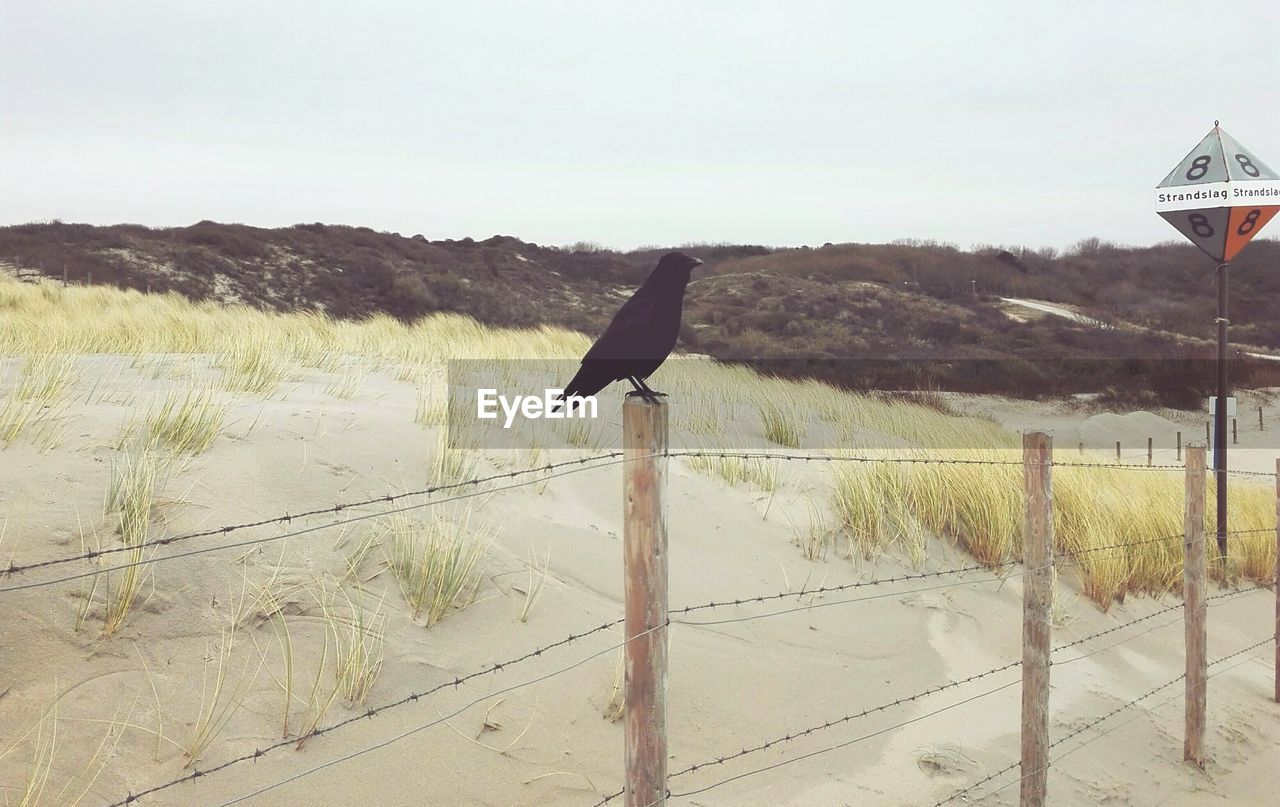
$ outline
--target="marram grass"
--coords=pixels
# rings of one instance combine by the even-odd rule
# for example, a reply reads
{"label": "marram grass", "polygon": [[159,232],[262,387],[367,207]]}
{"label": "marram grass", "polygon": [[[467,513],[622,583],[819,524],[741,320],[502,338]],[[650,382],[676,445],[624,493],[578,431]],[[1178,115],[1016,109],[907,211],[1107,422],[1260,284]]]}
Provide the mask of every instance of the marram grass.
{"label": "marram grass", "polygon": [[[584,335],[552,327],[522,330],[487,327],[461,315],[433,315],[407,324],[385,316],[341,322],[320,314],[277,314],[235,305],[191,302],[176,294],[148,295],[106,287],[58,287],[0,279],[0,355],[27,357],[30,369],[21,394],[14,384],[0,401],[0,440],[7,442],[39,430],[41,414],[27,402],[57,400],[75,383],[74,355],[94,353],[141,356],[152,354],[203,354],[218,357],[226,386],[243,393],[270,395],[300,367],[380,369],[424,387],[414,417],[439,433],[428,474],[433,485],[461,481],[475,474],[488,455],[467,445],[467,434],[446,443],[442,405],[433,383],[448,359],[576,359],[590,346]],[[821,383],[762,377],[745,367],[676,358],[661,367],[650,384],[671,394],[676,443],[790,451],[803,444],[835,446],[853,456],[1020,460],[1017,436],[984,419],[955,416],[927,406],[846,392]],[[950,540],[989,565],[1020,555],[1022,504],[1021,467],[953,464],[831,463],[803,473],[822,477],[813,490],[828,489],[830,537],[804,551],[817,557],[836,547],[853,556],[895,551],[921,560],[928,534]],[[1056,540],[1059,553],[1074,553],[1120,543],[1151,541],[1136,547],[1083,553],[1076,564],[1088,594],[1104,605],[1125,593],[1176,590],[1180,578],[1183,476],[1177,472],[1056,466],[1054,475]],[[1274,494],[1266,485],[1234,484],[1231,519],[1233,530],[1264,530],[1230,537],[1229,574],[1265,584],[1274,575]],[[692,457],[682,460],[691,470],[719,477],[729,484],[777,488],[779,461]],[[571,441],[590,446],[610,441],[580,428]],[[353,389],[353,370],[329,390],[341,398]],[[1213,496],[1208,496],[1207,524],[1213,523]],[[543,452],[539,444],[529,449],[530,463]]]}

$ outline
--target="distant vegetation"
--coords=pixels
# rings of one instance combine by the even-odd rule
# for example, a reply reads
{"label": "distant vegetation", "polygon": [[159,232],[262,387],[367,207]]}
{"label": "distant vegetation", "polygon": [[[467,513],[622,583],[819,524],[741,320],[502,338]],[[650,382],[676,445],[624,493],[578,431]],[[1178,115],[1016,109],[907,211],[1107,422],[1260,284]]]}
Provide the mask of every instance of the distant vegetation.
{"label": "distant vegetation", "polygon": [[[1213,263],[1189,245],[1170,243],[1147,248],[1124,248],[1089,238],[1064,252],[993,246],[970,250],[924,241],[776,249],[750,245],[680,245],[707,262],[702,275],[690,287],[681,342],[688,351],[741,361],[773,374],[814,376],[857,389],[960,389],[1031,397],[1088,392],[1132,404],[1200,405],[1212,382]],[[404,320],[442,311],[463,313],[485,323],[524,326],[552,324],[594,334],[668,246],[619,253],[586,241],[565,248],[541,246],[510,237],[434,241],[357,227],[311,224],[271,230],[205,221],[186,228],[153,229],[130,224],[102,227],[54,222],[0,228],[0,264],[35,268],[52,277],[158,292],[175,291],[194,300],[237,301],[268,310],[313,310],[349,320],[383,312]],[[1280,287],[1280,242],[1263,239],[1251,245],[1233,265],[1232,343],[1280,349],[1280,322],[1272,313]],[[1040,299],[1076,307],[1109,327],[1089,327],[1054,317],[1011,318],[1000,296]],[[1240,386],[1280,385],[1280,363],[1238,360],[1232,376]]]}

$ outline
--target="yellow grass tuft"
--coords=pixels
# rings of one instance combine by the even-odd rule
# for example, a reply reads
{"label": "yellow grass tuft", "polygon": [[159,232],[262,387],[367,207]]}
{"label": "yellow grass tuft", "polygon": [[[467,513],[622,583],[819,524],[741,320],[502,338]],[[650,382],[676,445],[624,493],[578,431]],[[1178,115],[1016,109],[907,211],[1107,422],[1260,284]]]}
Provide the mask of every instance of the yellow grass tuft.
{"label": "yellow grass tuft", "polygon": [[492,535],[486,530],[473,531],[470,525],[470,513],[464,513],[456,522],[433,512],[424,523],[400,514],[391,517],[382,523],[383,537],[389,541],[388,564],[396,576],[406,600],[413,609],[413,618],[424,618],[428,627],[435,625],[455,607],[469,602],[479,583],[479,567],[487,551]]}
{"label": "yellow grass tuft", "polygon": [[291,375],[292,364],[264,340],[260,343],[246,342],[235,345],[220,357],[217,364],[223,371],[223,383],[228,390],[265,395],[273,394],[280,383]]}
{"label": "yellow grass tuft", "polygon": [[[132,454],[126,453],[113,462],[110,482],[105,497],[104,514],[115,521],[118,534],[128,551],[106,557],[107,564],[128,566],[120,570],[104,573],[106,586],[103,636],[112,636],[122,627],[149,571],[148,564],[143,563],[161,470],[155,455],[148,451]],[[88,594],[90,601],[97,587],[95,578],[94,590]]]}
{"label": "yellow grass tuft", "polygon": [[468,448],[451,446],[447,430],[443,427],[438,429],[435,450],[432,456],[428,484],[433,487],[451,485],[471,480],[476,476],[481,457],[477,450]]}
{"label": "yellow grass tuft", "polygon": [[192,386],[182,391],[172,390],[165,399],[155,405],[146,413],[145,420],[147,431],[146,444],[148,448],[164,447],[179,454],[194,455],[205,452],[225,426],[228,406],[216,402],[212,388]]}
{"label": "yellow grass tuft", "polygon": [[806,424],[803,412],[788,403],[777,403],[771,400],[763,400],[758,405],[758,412],[761,419],[764,438],[774,444],[788,448],[799,448],[806,432]]}
{"label": "yellow grass tuft", "polygon": [[381,670],[383,662],[386,617],[381,600],[370,613],[360,597],[352,598],[345,589],[339,587],[331,595],[318,599],[327,625],[333,637],[336,650],[335,678],[338,691],[349,705],[362,704],[367,700],[370,691]]}
{"label": "yellow grass tuft", "polygon": [[17,399],[27,401],[55,402],[65,397],[74,385],[77,378],[75,357],[63,353],[42,352],[29,355],[16,391]]}
{"label": "yellow grass tuft", "polygon": [[242,706],[245,699],[252,689],[262,665],[261,660],[257,669],[251,672],[253,661],[252,657],[248,657],[238,675],[231,680],[234,654],[237,642],[236,626],[234,620],[224,631],[217,653],[215,665],[211,673],[208,662],[202,673],[201,709],[183,746],[184,768],[192,767]]}

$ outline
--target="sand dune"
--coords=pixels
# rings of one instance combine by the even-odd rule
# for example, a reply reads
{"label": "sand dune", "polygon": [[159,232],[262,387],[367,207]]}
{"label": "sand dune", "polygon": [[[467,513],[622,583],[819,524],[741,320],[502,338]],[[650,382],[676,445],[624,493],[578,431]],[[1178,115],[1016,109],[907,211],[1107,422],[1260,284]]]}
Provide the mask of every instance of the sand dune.
{"label": "sand dune", "polygon": [[[185,774],[183,750],[210,701],[223,635],[239,624],[224,674],[223,704],[238,703],[197,758],[200,770],[282,739],[285,654],[272,620],[244,598],[270,586],[291,637],[294,681],[290,733],[304,729],[312,687],[331,689],[336,642],[316,594],[337,589],[346,559],[370,527],[365,523],[152,565],[128,621],[114,637],[101,639],[101,592],[76,628],[87,587],[81,581],[0,595],[4,624],[0,682],[0,778],[8,803],[19,804],[30,772],[47,778],[37,804],[106,804]],[[294,775],[307,775],[239,803],[266,805],[590,804],[621,786],[622,727],[603,718],[616,668],[619,629],[610,629],[513,667],[263,757],[148,796],[142,805],[226,804]],[[725,624],[672,626],[669,705],[672,772],[1020,658],[1020,581],[975,573],[959,581],[938,579],[874,589],[883,598],[839,605],[840,594],[784,600],[816,607],[780,616]],[[344,591],[384,618],[382,665],[364,705],[336,698],[319,723],[324,726],[616,619],[621,615],[620,470],[616,465],[440,507],[495,534],[472,603],[427,629],[411,612],[377,549]],[[156,533],[177,534],[416,488],[430,475],[436,434],[414,422],[415,388],[380,372],[367,373],[350,399],[330,394],[337,374],[308,370],[273,396],[228,395],[227,427],[206,453],[168,465],[157,495]],[[874,733],[1019,678],[1016,669],[671,780],[677,794],[870,734],[848,746],[716,787],[674,803],[762,805],[930,804],[1014,761],[1018,747],[1018,685],[890,732]],[[889,551],[873,561],[834,556],[812,563],[793,545],[793,524],[805,520],[809,500],[825,501],[830,483],[823,469],[798,463],[782,468],[782,486],[775,493],[728,485],[672,460],[670,507],[672,607],[968,565],[973,559],[942,540],[930,539],[918,566]],[[1135,707],[1099,729],[1115,729],[1054,766],[1049,782],[1055,803],[1261,804],[1276,790],[1280,738],[1265,646],[1259,658],[1212,680],[1208,774],[1181,765],[1181,698],[1148,712]],[[5,450],[0,476],[5,522],[4,560],[19,564],[78,551],[82,541],[112,531],[102,504],[122,426],[139,401],[161,391],[169,362],[183,362],[184,372],[213,373],[199,357],[157,358],[137,369],[126,358],[83,358],[78,388],[98,390],[65,411],[66,428],[55,448],[16,443]],[[1056,737],[1181,672],[1181,619],[1176,612],[1079,648],[1081,654],[1125,638],[1123,645],[1053,669],[1052,732]],[[1260,589],[1226,600],[1210,614],[1210,653],[1215,658],[1263,638],[1271,631],[1273,597]],[[1132,598],[1104,614],[1061,574],[1059,643],[1141,616],[1177,600]],[[530,558],[550,558],[544,591],[521,623]],[[438,720],[478,698],[479,702],[449,720],[347,761],[340,758]],[[246,533],[255,539],[325,522],[314,518]],[[722,618],[779,609],[756,604],[707,612]],[[1131,417],[1085,424],[1107,432],[1151,420]],[[495,694],[598,654],[594,659],[544,681]],[[1044,409],[1005,403],[1028,421],[1046,418]],[[479,461],[480,474],[510,468],[494,455]],[[1013,804],[1016,785],[984,803]],[[34,573],[5,578],[4,585],[44,578]]]}

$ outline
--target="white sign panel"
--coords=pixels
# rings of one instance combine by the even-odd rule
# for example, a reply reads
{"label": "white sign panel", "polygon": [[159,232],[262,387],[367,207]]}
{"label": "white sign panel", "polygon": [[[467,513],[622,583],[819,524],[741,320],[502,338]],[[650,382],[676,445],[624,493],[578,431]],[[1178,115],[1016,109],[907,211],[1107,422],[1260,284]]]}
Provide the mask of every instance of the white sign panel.
{"label": "white sign panel", "polygon": [[1237,182],[1220,182],[1189,186],[1181,186],[1155,189],[1156,212],[1163,212],[1244,205],[1251,203],[1266,204],[1280,204],[1280,180],[1267,180],[1249,183],[1246,187]]}
{"label": "white sign panel", "polygon": [[[1226,401],[1227,417],[1236,417],[1236,398],[1232,397],[1228,397]],[[1216,396],[1209,396],[1208,413],[1214,415],[1216,412]]]}

